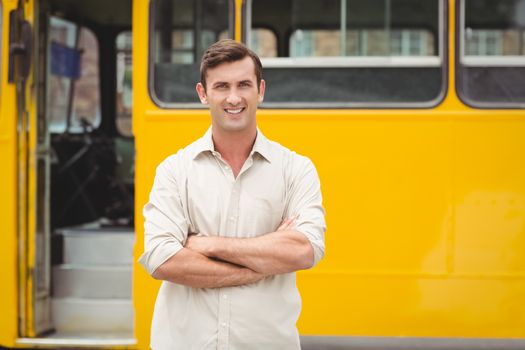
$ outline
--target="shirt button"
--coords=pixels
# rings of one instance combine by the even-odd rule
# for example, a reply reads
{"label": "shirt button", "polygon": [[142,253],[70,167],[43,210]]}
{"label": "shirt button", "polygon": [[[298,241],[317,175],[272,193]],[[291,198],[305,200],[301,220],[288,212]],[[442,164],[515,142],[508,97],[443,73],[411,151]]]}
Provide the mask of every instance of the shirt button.
{"label": "shirt button", "polygon": [[227,299],[229,297],[227,295],[223,295],[223,299]]}
{"label": "shirt button", "polygon": [[236,218],[234,216],[230,216],[229,220],[230,219],[232,221]]}
{"label": "shirt button", "polygon": [[224,321],[221,325],[224,327],[226,327],[226,323]]}

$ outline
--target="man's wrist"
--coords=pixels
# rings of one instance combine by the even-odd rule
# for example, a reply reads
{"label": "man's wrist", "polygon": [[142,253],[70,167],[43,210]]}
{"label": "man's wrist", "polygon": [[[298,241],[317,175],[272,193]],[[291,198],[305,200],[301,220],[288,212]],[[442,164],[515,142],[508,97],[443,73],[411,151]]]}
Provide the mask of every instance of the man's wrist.
{"label": "man's wrist", "polygon": [[220,247],[224,240],[224,239],[225,238],[216,236],[206,237],[206,241],[204,254],[209,257],[213,258],[217,258],[220,251]]}

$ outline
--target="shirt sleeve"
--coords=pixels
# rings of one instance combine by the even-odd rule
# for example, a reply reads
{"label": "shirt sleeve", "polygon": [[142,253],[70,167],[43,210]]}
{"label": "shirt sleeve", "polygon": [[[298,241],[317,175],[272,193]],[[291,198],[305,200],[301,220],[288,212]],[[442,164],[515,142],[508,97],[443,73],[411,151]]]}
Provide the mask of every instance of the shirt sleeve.
{"label": "shirt sleeve", "polygon": [[326,229],[325,216],[325,212],[322,203],[322,196],[320,186],[320,181],[316,170],[313,164],[308,158],[300,157],[301,161],[293,167],[290,187],[290,191],[287,211],[290,217],[297,215],[296,224],[296,230],[302,233],[307,237],[311,244],[314,252],[314,266],[318,263],[324,255],[325,250],[324,235]]}
{"label": "shirt sleeve", "polygon": [[182,249],[187,237],[189,226],[185,218],[181,200],[174,172],[173,162],[169,158],[157,167],[154,183],[150,193],[149,202],[144,206],[143,213],[145,221],[144,226],[144,243],[145,249],[138,261],[146,270],[149,274],[153,274],[156,269],[172,256]]}

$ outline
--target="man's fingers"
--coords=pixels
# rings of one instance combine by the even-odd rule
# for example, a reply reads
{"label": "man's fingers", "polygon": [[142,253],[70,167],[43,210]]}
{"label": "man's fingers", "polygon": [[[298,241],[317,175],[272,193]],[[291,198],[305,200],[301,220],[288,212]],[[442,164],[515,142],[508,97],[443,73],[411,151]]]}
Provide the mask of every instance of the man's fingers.
{"label": "man's fingers", "polygon": [[298,218],[298,214],[297,214],[293,216],[285,219],[282,221],[277,230],[278,231],[286,230],[290,229],[294,227],[295,220]]}
{"label": "man's fingers", "polygon": [[282,222],[281,223],[277,229],[277,231],[281,231],[286,229],[286,224],[284,221]]}
{"label": "man's fingers", "polygon": [[291,218],[287,218],[283,220],[279,228],[282,230],[284,230],[288,228],[290,224],[292,219]]}

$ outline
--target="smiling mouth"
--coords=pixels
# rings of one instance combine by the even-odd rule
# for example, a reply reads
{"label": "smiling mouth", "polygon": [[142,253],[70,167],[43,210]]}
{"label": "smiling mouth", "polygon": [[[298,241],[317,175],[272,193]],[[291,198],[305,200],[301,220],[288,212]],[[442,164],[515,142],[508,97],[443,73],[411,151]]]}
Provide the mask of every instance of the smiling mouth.
{"label": "smiling mouth", "polygon": [[242,112],[246,108],[239,108],[235,109],[225,109],[225,113],[226,112],[229,114],[238,114]]}

